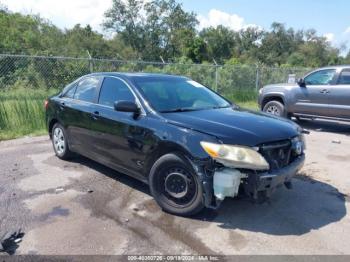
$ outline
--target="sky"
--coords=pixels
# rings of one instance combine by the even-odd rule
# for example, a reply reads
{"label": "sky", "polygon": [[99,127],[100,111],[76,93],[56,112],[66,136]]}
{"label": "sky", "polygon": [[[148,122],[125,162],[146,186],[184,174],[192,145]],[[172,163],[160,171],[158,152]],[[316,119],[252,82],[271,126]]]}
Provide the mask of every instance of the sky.
{"label": "sky", "polygon": [[[216,26],[221,24],[237,30],[254,25],[265,29],[269,29],[273,21],[285,23],[287,27],[292,27],[296,29],[307,29],[312,28],[316,29],[319,34],[326,37],[334,46],[339,47],[343,44],[350,47],[350,0],[214,0],[181,0],[186,11],[194,11],[197,15],[200,22],[199,29],[210,26]],[[104,12],[111,6],[112,0],[4,0],[0,0],[0,3],[8,7],[9,10],[24,13],[39,14],[43,17],[48,19],[61,28],[70,28],[79,23],[83,25],[90,24],[96,31],[103,31],[101,26]]]}

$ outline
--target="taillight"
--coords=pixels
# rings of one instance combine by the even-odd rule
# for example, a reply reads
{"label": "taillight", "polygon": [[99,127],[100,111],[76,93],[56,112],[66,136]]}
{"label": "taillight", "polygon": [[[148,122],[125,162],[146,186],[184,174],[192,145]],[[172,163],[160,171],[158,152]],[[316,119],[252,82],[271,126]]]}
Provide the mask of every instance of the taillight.
{"label": "taillight", "polygon": [[44,101],[44,106],[45,110],[47,110],[49,103],[49,101],[47,100]]}

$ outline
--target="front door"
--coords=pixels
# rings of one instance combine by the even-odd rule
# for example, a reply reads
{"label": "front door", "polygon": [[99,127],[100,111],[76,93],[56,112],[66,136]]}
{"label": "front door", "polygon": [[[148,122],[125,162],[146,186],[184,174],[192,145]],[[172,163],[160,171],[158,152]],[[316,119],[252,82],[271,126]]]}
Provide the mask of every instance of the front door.
{"label": "front door", "polygon": [[329,93],[331,88],[334,84],[335,79],[336,71],[335,69],[323,69],[312,73],[305,77],[304,81],[306,86],[300,87],[295,91],[295,101],[296,99],[295,108],[295,113],[314,115],[323,116],[330,116],[329,107]]}

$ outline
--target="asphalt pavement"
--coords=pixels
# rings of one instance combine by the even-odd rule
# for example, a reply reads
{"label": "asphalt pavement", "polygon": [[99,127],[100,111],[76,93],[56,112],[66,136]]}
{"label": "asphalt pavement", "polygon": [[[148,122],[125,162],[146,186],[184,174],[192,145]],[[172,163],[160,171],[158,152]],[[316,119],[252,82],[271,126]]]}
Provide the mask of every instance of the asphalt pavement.
{"label": "asphalt pavement", "polygon": [[254,204],[247,199],[226,199],[218,211],[206,210],[191,218],[177,217],[166,213],[161,210],[150,195],[148,186],[132,178],[112,170],[83,157],[77,157],[70,161],[63,161],[54,156],[51,143],[47,136],[21,139],[0,142],[0,238],[9,240],[5,243],[7,253],[53,255],[97,255],[134,254],[147,255],[170,254],[307,254],[350,254],[350,216],[348,212],[350,205],[350,124],[336,122],[304,121],[301,124],[312,132],[307,137],[307,158],[305,166],[293,181],[293,190],[280,188],[266,204]]}

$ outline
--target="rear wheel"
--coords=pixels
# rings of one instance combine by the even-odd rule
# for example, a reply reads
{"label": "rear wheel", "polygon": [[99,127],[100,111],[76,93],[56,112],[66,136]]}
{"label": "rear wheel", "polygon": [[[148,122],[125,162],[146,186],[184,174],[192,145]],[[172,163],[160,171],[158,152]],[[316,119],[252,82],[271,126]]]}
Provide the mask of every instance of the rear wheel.
{"label": "rear wheel", "polygon": [[167,154],[158,159],[151,170],[149,178],[150,190],[157,203],[166,211],[173,214],[184,216],[189,216],[199,212],[204,207],[203,200],[203,191],[202,186],[197,175],[188,161],[182,156],[178,154]]}
{"label": "rear wheel", "polygon": [[52,142],[55,153],[57,157],[64,160],[69,158],[73,155],[69,149],[67,141],[67,136],[64,128],[61,124],[57,123],[53,126],[52,133]]}
{"label": "rear wheel", "polygon": [[263,109],[263,111],[269,114],[270,114],[282,117],[287,117],[287,113],[285,109],[285,107],[281,102],[274,100],[267,103],[266,104]]}

